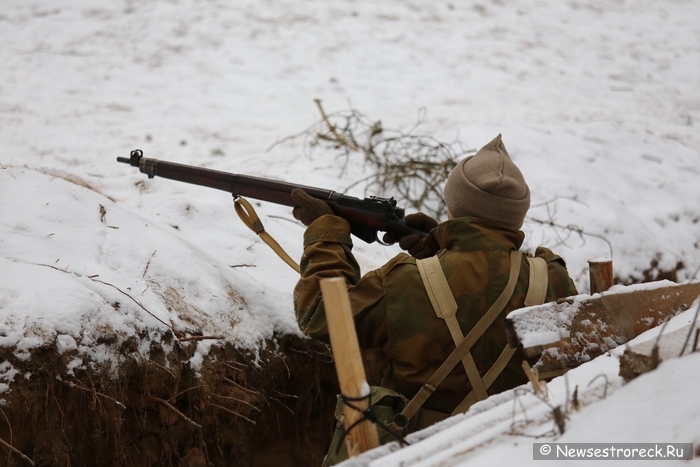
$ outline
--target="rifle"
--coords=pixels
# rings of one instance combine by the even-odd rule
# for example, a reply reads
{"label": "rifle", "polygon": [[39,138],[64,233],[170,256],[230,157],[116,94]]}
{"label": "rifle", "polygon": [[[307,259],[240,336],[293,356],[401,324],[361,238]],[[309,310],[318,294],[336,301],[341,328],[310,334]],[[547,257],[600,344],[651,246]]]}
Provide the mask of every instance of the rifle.
{"label": "rifle", "polygon": [[244,196],[272,203],[293,207],[297,205],[291,196],[292,189],[301,188],[312,196],[325,201],[331,208],[334,214],[347,220],[351,227],[351,233],[369,244],[378,240],[377,231],[390,232],[396,241],[409,234],[416,234],[422,237],[427,236],[425,232],[409,227],[404,220],[404,209],[397,207],[396,201],[392,198],[387,199],[373,196],[362,199],[320,188],[277,181],[245,175],[225,172],[143,157],[143,152],[137,149],[130,152],[130,158],[117,157],[117,161],[136,167],[150,178],[160,177],[230,192],[235,199]]}

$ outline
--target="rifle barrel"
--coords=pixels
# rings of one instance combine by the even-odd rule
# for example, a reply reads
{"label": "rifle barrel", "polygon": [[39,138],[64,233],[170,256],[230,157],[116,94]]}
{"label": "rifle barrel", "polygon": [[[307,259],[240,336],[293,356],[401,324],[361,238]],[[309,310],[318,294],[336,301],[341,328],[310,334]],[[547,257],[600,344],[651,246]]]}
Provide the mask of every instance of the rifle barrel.
{"label": "rifle barrel", "polygon": [[410,234],[417,234],[423,238],[427,233],[409,227],[403,219],[404,215],[403,209],[396,207],[396,203],[393,199],[367,198],[363,200],[321,188],[220,171],[143,157],[142,150],[133,150],[129,158],[117,157],[117,161],[136,167],[150,178],[159,177],[229,192],[235,197],[242,196],[291,207],[298,206],[290,194],[296,188],[302,189],[312,196],[327,202],[335,214],[346,219],[351,225],[352,233],[370,244],[376,239],[376,231],[390,231],[398,238]]}

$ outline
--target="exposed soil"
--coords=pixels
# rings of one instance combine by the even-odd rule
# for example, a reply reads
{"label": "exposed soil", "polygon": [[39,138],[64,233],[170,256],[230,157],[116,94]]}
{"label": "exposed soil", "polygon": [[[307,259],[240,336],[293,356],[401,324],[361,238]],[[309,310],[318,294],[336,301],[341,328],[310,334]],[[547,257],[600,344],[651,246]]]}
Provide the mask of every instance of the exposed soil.
{"label": "exposed soil", "polygon": [[[320,466],[334,429],[333,410],[338,389],[335,371],[329,347],[319,342],[292,336],[285,336],[266,343],[268,350],[259,351],[259,359],[230,345],[213,347],[197,376],[187,363],[195,347],[195,342],[175,342],[174,350],[166,353],[156,344],[148,360],[124,344],[118,378],[109,378],[94,370],[66,371],[73,356],[69,354],[58,355],[53,347],[35,350],[27,361],[18,360],[10,348],[0,348],[0,361],[7,360],[20,371],[3,397],[6,401],[0,419],[0,465],[15,466],[152,466],[208,467],[213,466]],[[370,379],[377,378],[369,362]]]}

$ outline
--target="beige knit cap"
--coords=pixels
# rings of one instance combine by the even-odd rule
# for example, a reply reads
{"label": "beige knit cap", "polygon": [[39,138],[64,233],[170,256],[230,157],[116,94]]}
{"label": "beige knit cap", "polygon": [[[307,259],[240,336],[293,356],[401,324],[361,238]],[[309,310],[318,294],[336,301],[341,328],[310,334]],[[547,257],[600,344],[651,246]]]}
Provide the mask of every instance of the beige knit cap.
{"label": "beige knit cap", "polygon": [[496,221],[516,230],[520,229],[530,205],[530,190],[521,172],[511,159],[499,135],[479,150],[475,155],[464,159],[450,172],[444,191],[446,206],[454,217],[476,217]]}

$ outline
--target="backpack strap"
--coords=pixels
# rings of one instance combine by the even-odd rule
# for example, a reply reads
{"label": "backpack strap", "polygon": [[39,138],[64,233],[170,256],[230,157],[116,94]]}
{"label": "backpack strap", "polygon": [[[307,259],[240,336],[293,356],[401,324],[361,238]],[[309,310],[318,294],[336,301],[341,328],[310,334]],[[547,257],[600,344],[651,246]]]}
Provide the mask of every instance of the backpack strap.
{"label": "backpack strap", "polygon": [[527,307],[544,303],[548,287],[548,267],[546,262],[543,258],[537,257],[527,257],[530,267],[528,291],[525,300],[524,305]]}
{"label": "backpack strap", "polygon": [[[548,286],[548,269],[546,261],[542,258],[536,257],[527,257],[530,267],[528,289],[524,303],[525,306],[539,305],[545,302]],[[486,387],[490,386],[505,368],[515,352],[515,350],[506,345],[497,360],[484,376],[483,380]],[[475,391],[471,391],[453,411],[451,415],[466,412],[470,406],[480,399]]]}
{"label": "backpack strap", "polygon": [[[522,257],[522,252],[515,250],[510,252],[511,267],[508,282],[501,294],[477,323],[461,341],[431,377],[419,390],[402,411],[396,421],[398,425],[405,424],[414,416],[430,396],[459,362],[468,354],[471,348],[479,339],[500,314],[512,296],[518,279]],[[495,365],[487,373],[492,372],[492,380],[489,385],[494,381],[498,375],[493,376],[495,369]],[[476,401],[476,395],[473,390],[466,398],[474,397]],[[507,359],[501,354],[506,364],[512,354]],[[507,346],[504,352],[513,350]],[[487,387],[489,386],[482,382]]]}
{"label": "backpack strap", "polygon": [[[464,335],[456,317],[457,305],[437,256],[433,256],[428,258],[415,261],[432,305],[437,316],[445,321],[453,339],[455,347],[464,339]],[[463,357],[462,362],[471,385],[480,400],[488,397],[487,391],[471,354],[468,350]]]}
{"label": "backpack strap", "polygon": [[[483,377],[484,384],[489,388],[505,368],[515,352],[515,350],[506,345],[496,361]],[[477,400],[481,400],[483,399],[478,399],[474,391],[471,391],[454,410],[450,415],[454,415],[460,413],[465,413]]]}

